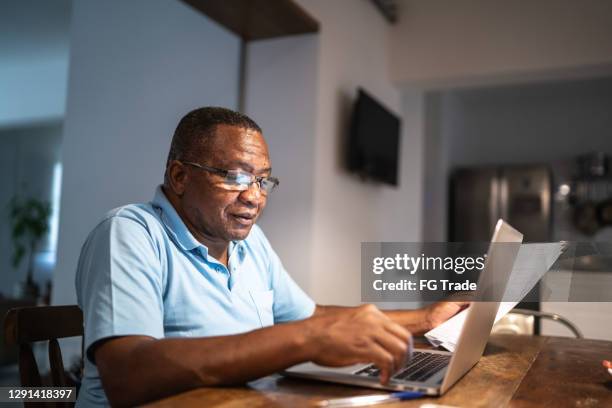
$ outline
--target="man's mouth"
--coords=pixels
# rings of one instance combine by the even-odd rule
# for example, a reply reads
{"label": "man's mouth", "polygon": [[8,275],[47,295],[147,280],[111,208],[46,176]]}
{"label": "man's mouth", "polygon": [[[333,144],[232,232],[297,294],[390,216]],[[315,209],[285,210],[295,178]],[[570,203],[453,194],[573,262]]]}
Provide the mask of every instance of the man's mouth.
{"label": "man's mouth", "polygon": [[254,221],[256,217],[256,214],[246,213],[240,213],[238,214],[231,214],[232,217],[236,220],[242,225],[246,226],[250,226]]}

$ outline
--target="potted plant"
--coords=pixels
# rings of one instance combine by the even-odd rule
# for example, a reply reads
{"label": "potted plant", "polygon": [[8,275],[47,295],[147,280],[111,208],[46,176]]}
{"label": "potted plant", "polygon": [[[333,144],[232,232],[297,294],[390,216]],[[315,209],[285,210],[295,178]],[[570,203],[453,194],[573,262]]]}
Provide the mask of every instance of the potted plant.
{"label": "potted plant", "polygon": [[40,291],[33,279],[34,257],[37,247],[49,229],[49,218],[51,211],[50,203],[33,198],[22,200],[16,196],[11,199],[9,206],[9,210],[11,225],[11,234],[13,245],[12,264],[14,268],[18,268],[25,256],[27,256],[27,275],[23,290],[23,294],[24,298],[37,299]]}

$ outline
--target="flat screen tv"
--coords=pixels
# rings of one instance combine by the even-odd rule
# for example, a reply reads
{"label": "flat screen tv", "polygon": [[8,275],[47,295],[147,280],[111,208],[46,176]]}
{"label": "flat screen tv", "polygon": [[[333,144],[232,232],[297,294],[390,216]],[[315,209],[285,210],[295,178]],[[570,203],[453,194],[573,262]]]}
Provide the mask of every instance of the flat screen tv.
{"label": "flat screen tv", "polygon": [[398,185],[398,173],[400,130],[401,120],[366,92],[360,88],[353,110],[347,152],[347,162],[349,170],[358,173],[365,179],[375,180],[396,186]]}

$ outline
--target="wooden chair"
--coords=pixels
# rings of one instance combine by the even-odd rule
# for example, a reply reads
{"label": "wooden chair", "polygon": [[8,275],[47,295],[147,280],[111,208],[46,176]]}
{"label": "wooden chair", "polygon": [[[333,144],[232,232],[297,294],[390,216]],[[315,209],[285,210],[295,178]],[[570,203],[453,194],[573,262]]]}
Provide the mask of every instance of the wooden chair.
{"label": "wooden chair", "polygon": [[[57,339],[83,335],[83,316],[79,307],[75,305],[68,306],[49,306],[13,308],[8,311],[4,320],[4,331],[6,344],[17,344],[19,348],[19,367],[21,386],[26,387],[55,386],[61,387],[70,386],[65,374],[60,347]],[[43,384],[38,367],[30,343],[38,341],[48,341],[49,365],[50,363],[51,384]],[[31,406],[35,407],[41,405],[34,403],[25,403],[25,407]],[[61,406],[66,406],[64,402]]]}

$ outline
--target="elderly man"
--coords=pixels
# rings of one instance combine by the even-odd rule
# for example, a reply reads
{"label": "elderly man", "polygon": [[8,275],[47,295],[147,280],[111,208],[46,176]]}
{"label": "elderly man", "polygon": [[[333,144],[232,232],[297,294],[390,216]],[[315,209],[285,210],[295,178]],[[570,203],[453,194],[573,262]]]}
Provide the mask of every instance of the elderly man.
{"label": "elderly man", "polygon": [[78,400],[78,406],[134,405],[198,387],[242,383],[305,361],[335,366],[373,361],[380,369],[383,384],[403,364],[411,333],[422,333],[455,314],[461,306],[455,303],[438,303],[420,310],[383,312],[371,305],[348,308],[316,305],[288,275],[263,233],[255,224],[278,180],[272,176],[268,149],[258,125],[245,115],[222,108],[207,107],[192,111],[181,120],[175,132],[167,161],[164,184],[157,188],[152,202],[124,206],[111,211],[94,229],[84,244],[79,261],[76,282],[78,301],[84,313],[86,362],[84,379]]}

